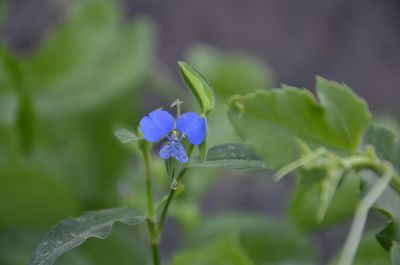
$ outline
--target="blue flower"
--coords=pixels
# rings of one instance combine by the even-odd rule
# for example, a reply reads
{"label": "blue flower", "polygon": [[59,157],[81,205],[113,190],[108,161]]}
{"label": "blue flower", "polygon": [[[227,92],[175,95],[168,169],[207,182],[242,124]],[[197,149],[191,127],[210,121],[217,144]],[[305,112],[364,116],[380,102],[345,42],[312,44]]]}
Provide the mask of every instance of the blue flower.
{"label": "blue flower", "polygon": [[151,112],[140,120],[140,129],[144,135],[144,139],[150,142],[156,142],[165,136],[168,140],[167,144],[162,147],[159,153],[162,159],[166,159],[173,157],[182,163],[188,162],[188,157],[182,144],[180,143],[183,138],[187,137],[190,143],[196,145],[200,144],[204,141],[206,134],[206,123],[205,118],[201,117],[196,113],[190,112],[185,113],[178,117],[176,124],[172,115],[166,111],[159,109]]}

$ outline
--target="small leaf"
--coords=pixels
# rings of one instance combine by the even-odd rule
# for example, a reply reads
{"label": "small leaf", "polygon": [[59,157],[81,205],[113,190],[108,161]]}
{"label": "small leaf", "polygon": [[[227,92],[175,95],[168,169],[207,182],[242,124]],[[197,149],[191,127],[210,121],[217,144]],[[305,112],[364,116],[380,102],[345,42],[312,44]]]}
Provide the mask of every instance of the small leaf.
{"label": "small leaf", "polygon": [[132,208],[116,208],[104,210],[87,212],[77,218],[66,219],[55,226],[45,237],[41,242],[32,255],[27,265],[51,265],[62,254],[82,244],[87,238],[92,237],[103,239],[105,239],[109,234],[113,224],[117,221],[130,225],[135,225],[144,222],[147,217],[139,211]]}
{"label": "small leaf", "polygon": [[242,144],[225,144],[212,147],[208,151],[206,159],[204,162],[198,161],[191,163],[189,167],[216,168],[246,169],[265,169],[266,167],[263,160],[258,157],[250,148],[249,146]]}
{"label": "small leaf", "polygon": [[235,96],[231,98],[228,107],[228,115],[237,132],[266,162],[271,169],[278,169],[298,159],[301,155],[298,142],[303,140],[312,150],[321,147],[341,154],[346,153],[353,153],[357,151],[363,134],[370,122],[370,114],[365,101],[356,96],[349,87],[317,77],[317,94],[320,100],[320,104],[308,90],[285,86],[281,89],[268,90],[260,90],[241,96]]}
{"label": "small leaf", "polygon": [[184,62],[178,62],[179,68],[184,81],[187,86],[195,97],[199,104],[201,108],[201,112],[204,114],[208,114],[214,107],[215,103],[215,96],[212,87],[206,79],[201,73],[191,66]]}
{"label": "small leaf", "polygon": [[143,138],[136,135],[132,132],[126,129],[122,129],[124,128],[120,129],[119,129],[114,133],[115,135],[121,143],[126,143],[139,140]]}

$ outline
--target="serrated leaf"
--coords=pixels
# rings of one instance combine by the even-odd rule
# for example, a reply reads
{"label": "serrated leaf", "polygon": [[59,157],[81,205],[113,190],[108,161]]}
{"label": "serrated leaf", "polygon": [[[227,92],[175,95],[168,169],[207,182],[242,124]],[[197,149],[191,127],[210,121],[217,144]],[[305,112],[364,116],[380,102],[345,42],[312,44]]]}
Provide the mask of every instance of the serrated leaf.
{"label": "serrated leaf", "polygon": [[67,219],[56,225],[44,238],[34,252],[29,260],[28,265],[51,265],[62,254],[82,244],[87,238],[92,237],[103,239],[108,236],[114,223],[118,221],[130,225],[135,225],[144,222],[146,218],[144,214],[137,210],[132,208],[115,208],[105,210],[86,212],[81,217]]}
{"label": "serrated leaf", "polygon": [[136,135],[132,132],[126,129],[119,129],[114,133],[115,135],[121,143],[126,143],[139,140],[143,138]]}
{"label": "serrated leaf", "polygon": [[352,153],[357,151],[363,134],[370,122],[370,115],[366,102],[356,96],[349,87],[330,81],[317,77],[317,94],[320,100],[319,104],[308,90],[285,86],[281,89],[261,90],[241,96],[235,96],[230,99],[228,115],[238,134],[263,158],[272,169],[277,169],[299,158],[300,154],[298,140],[305,142],[313,149],[317,147],[323,147],[339,153]]}
{"label": "serrated leaf", "polygon": [[194,162],[189,165],[189,167],[217,168],[245,169],[265,169],[266,167],[264,161],[260,158],[252,151],[250,147],[244,144],[225,144],[212,147],[208,151],[207,156],[204,162],[200,160]]}
{"label": "serrated leaf", "polygon": [[188,64],[184,62],[178,62],[179,68],[183,79],[186,85],[194,96],[198,102],[201,108],[201,112],[204,114],[208,114],[214,107],[215,103],[215,96],[213,90],[211,86],[204,76],[198,71],[194,68]]}

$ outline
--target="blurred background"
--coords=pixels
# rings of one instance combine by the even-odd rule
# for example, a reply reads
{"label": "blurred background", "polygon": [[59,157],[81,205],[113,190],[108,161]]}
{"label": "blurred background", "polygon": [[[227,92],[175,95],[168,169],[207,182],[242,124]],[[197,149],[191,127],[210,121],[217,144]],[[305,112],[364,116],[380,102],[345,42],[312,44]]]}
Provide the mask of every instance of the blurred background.
{"label": "blurred background", "polygon": [[[47,0],[0,0],[0,265],[25,265],[29,256],[46,232],[61,219],[79,215],[84,211],[125,205],[144,208],[144,173],[139,153],[134,145],[121,146],[113,135],[114,130],[122,127],[134,130],[140,117],[161,106],[167,109],[175,98],[184,100],[184,110],[197,111],[197,104],[182,84],[177,68],[177,60],[185,60],[200,70],[216,89],[217,105],[209,119],[210,145],[241,141],[234,133],[224,113],[224,106],[230,95],[277,87],[282,83],[313,90],[315,75],[346,83],[368,102],[373,113],[393,122],[399,109],[397,85],[400,81],[400,2],[393,0],[376,1],[344,0],[317,1],[313,0],[219,1]],[[344,185],[322,224],[317,224],[315,217],[315,195],[295,187],[295,178],[288,178],[279,183],[273,183],[267,171],[245,172],[206,170],[197,170],[185,178],[185,192],[173,202],[162,245],[162,257],[172,265],[189,264],[191,260],[211,259],[198,264],[223,264],[232,251],[255,264],[326,264],[333,259],[342,244],[357,197],[357,189],[352,182]],[[89,239],[87,243],[59,259],[55,264],[149,264],[146,229],[125,227],[117,224],[108,240]],[[359,253],[359,264],[387,264],[388,260],[372,238],[367,236]],[[167,191],[170,181],[164,171],[164,165],[155,152],[153,164],[157,198],[161,199]]]}

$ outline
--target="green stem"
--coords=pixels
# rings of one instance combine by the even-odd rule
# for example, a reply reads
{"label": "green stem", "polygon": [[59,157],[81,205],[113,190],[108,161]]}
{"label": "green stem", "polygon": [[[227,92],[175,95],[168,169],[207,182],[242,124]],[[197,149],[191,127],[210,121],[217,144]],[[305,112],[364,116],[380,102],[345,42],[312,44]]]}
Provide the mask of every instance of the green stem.
{"label": "green stem", "polygon": [[[387,168],[386,162],[380,160],[375,158],[375,159],[368,156],[354,156],[356,157],[351,157],[343,161],[346,165],[354,170],[361,170],[368,169],[374,171],[378,176],[382,176],[384,175]],[[400,176],[393,174],[391,178],[390,184],[394,191],[400,195]]]}
{"label": "green stem", "polygon": [[384,173],[377,183],[372,188],[365,196],[360,202],[357,208],[349,234],[347,238],[341,255],[338,264],[341,265],[349,265],[353,264],[353,263],[364,228],[369,210],[382,194],[388,185],[393,175],[392,176],[393,171],[387,168]]}
{"label": "green stem", "polygon": [[145,179],[146,186],[147,208],[147,216],[148,214],[147,223],[148,227],[150,236],[151,244],[151,248],[153,259],[153,265],[159,265],[160,263],[158,247],[159,249],[159,234],[157,230],[157,226],[154,222],[154,216],[155,214],[153,201],[152,188],[151,176],[150,165],[150,155],[147,143],[144,143],[141,148],[145,164],[145,171],[146,181]]}
{"label": "green stem", "polygon": [[152,192],[151,172],[150,169],[150,156],[148,151],[144,149],[143,154],[145,165],[145,170],[146,180],[145,178],[146,186],[147,206],[147,210],[148,216],[152,221],[154,218],[154,208]]}
{"label": "green stem", "polygon": [[[166,202],[161,213],[160,218],[158,223],[158,227],[157,229],[159,233],[162,231],[165,218],[169,208],[169,206],[173,198],[174,194],[176,191],[176,189],[170,189],[170,191]],[[180,182],[180,181],[187,171],[187,168],[183,169],[177,178],[178,186]]]}

